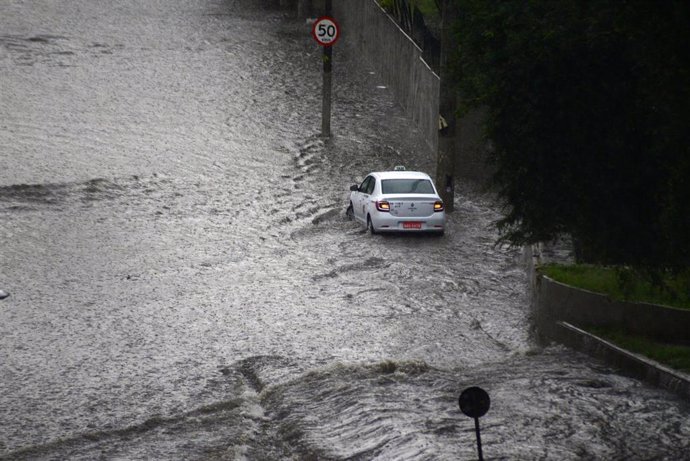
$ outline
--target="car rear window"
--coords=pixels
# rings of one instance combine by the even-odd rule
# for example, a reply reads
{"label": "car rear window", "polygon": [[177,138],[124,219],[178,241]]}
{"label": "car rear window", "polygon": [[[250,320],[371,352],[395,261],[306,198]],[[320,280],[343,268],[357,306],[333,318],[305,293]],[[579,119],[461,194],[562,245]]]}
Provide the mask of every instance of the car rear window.
{"label": "car rear window", "polygon": [[433,194],[434,192],[431,182],[427,179],[390,179],[386,180],[382,180],[382,194],[405,194],[409,193],[426,194]]}

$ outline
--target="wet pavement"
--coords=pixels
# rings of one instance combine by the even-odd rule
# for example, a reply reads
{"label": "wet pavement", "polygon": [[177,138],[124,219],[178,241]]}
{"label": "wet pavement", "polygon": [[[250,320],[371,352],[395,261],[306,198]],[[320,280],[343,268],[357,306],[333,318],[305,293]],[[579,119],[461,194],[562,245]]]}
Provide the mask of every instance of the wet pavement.
{"label": "wet pavement", "polygon": [[482,420],[485,457],[495,459],[690,459],[690,403],[622,376],[598,362],[559,346],[541,348],[532,343],[528,287],[520,250],[496,247],[492,222],[500,216],[490,197],[460,184],[445,237],[372,236],[343,216],[349,187],[369,172],[401,164],[433,174],[434,160],[375,73],[359,64],[342,41],[335,50],[333,140],[320,139],[320,53],[305,23],[256,1],[202,0],[96,2],[81,0],[47,2],[10,0],[0,6],[0,288],[12,294],[0,303],[0,459],[474,459],[474,424],[459,412],[456,399],[464,387],[480,385],[492,395],[492,409]]}

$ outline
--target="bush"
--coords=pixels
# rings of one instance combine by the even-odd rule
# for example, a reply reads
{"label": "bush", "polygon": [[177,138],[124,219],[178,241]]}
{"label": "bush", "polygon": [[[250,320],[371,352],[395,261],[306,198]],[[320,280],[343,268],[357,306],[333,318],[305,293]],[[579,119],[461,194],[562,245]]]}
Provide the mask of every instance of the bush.
{"label": "bush", "polygon": [[578,262],[625,265],[649,271],[682,270],[690,266],[690,140],[685,122],[690,119],[690,56],[686,48],[690,38],[690,2],[683,1],[603,0],[595,2],[552,1],[456,0],[460,20],[455,27],[459,46],[453,62],[464,110],[484,106],[489,113],[485,133],[495,147],[492,156],[496,172],[493,183],[505,208],[504,218],[498,222],[502,240],[517,245],[549,241],[566,234],[573,237]]}

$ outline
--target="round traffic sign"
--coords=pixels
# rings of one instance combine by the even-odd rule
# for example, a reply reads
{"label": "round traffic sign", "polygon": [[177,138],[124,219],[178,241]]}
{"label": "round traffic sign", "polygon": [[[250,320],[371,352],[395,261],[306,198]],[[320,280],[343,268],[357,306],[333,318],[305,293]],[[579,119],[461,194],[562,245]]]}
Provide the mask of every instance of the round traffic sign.
{"label": "round traffic sign", "polygon": [[488,394],[481,388],[475,386],[466,389],[462,392],[459,398],[459,405],[461,410],[466,416],[474,418],[479,418],[485,415],[488,411],[490,407],[490,399]]}
{"label": "round traffic sign", "polygon": [[332,17],[324,16],[317,19],[312,26],[312,36],[321,46],[332,46],[339,38],[339,27],[336,21]]}

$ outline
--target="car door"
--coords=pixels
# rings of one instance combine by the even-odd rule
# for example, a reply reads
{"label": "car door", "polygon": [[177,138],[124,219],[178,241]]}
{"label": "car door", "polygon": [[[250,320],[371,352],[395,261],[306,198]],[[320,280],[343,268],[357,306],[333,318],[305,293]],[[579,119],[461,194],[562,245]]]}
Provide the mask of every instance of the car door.
{"label": "car door", "polygon": [[357,195],[356,203],[353,203],[354,213],[357,220],[362,222],[366,222],[366,218],[367,214],[366,205],[369,200],[370,193],[373,189],[374,179],[372,176],[367,176],[359,187]]}
{"label": "car door", "polygon": [[365,189],[363,193],[363,222],[367,223],[366,222],[367,218],[367,214],[371,212],[372,202],[372,195],[374,191],[376,183],[376,178],[370,175],[370,180]]}

